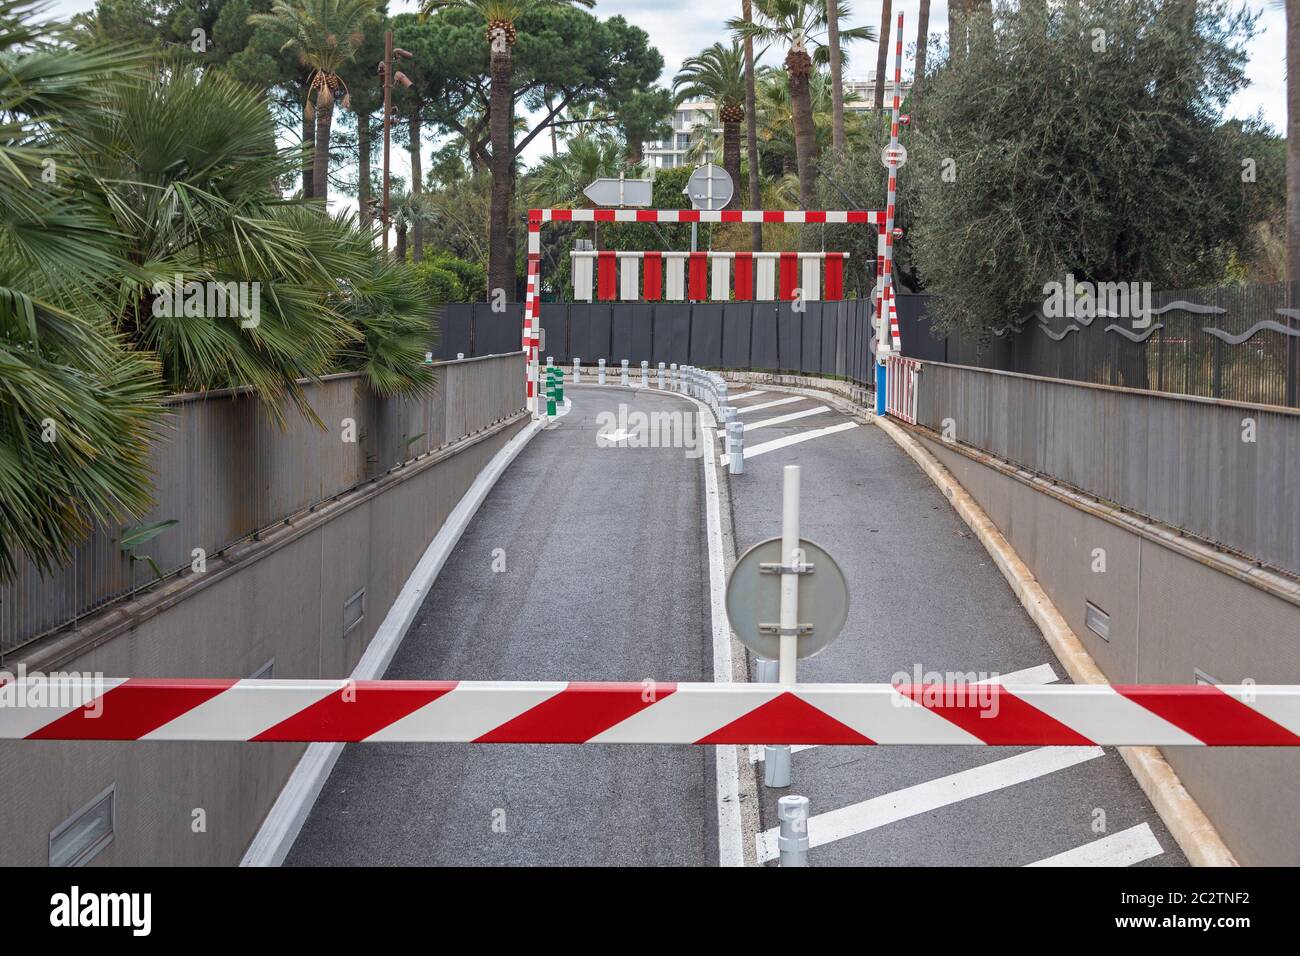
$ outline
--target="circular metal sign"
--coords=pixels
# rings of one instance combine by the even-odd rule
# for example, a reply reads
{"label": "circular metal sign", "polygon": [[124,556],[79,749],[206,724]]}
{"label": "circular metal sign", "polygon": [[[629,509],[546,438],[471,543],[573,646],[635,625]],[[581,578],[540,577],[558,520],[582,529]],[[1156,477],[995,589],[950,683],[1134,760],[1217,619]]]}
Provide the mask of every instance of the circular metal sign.
{"label": "circular metal sign", "polygon": [[693,208],[700,210],[716,211],[725,208],[734,195],[734,184],[728,172],[721,167],[713,164],[707,164],[698,167],[693,171],[683,192],[690,198]]}
{"label": "circular metal sign", "polygon": [[895,169],[905,164],[907,160],[907,152],[904,146],[900,143],[896,145],[888,145],[883,148],[881,154],[881,162],[887,168]]}
{"label": "circular metal sign", "polygon": [[[726,596],[727,614],[740,641],[761,659],[779,660],[780,635],[773,627],[780,622],[780,574],[765,572],[762,565],[778,565],[782,560],[780,536],[756,543],[740,557],[728,580]],[[846,579],[837,562],[821,546],[802,538],[803,564],[812,566],[812,572],[799,575],[798,600],[798,624],[812,626],[812,633],[801,633],[797,640],[799,658],[811,657],[827,647],[839,634],[847,618],[849,595]]]}

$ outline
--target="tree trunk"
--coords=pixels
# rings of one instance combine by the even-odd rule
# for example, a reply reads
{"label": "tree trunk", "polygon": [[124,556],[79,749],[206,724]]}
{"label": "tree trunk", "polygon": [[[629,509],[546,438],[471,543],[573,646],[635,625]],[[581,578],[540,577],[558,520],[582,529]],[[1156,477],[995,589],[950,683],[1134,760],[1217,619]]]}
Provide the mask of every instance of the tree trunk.
{"label": "tree trunk", "polygon": [[[411,178],[411,192],[418,197],[422,192],[422,182],[423,178],[421,165],[422,139],[421,121],[418,109],[413,111],[409,119],[409,126]],[[423,259],[423,223],[416,217],[411,227],[413,242],[413,262],[418,263]]]}
{"label": "tree trunk", "polygon": [[930,10],[931,0],[920,0],[918,19],[917,47],[915,58],[913,88],[911,93],[912,113],[916,113],[916,107],[920,100],[922,84],[925,72]]}
{"label": "tree trunk", "polygon": [[328,186],[329,152],[333,111],[333,101],[326,107],[317,106],[313,164],[313,198],[319,199],[328,206]]}
{"label": "tree trunk", "polygon": [[723,122],[723,166],[736,186],[731,200],[725,208],[732,209],[738,209],[743,208],[742,193],[739,186],[741,161],[740,150],[740,122]]}
{"label": "tree trunk", "polygon": [[807,53],[800,51],[802,60],[808,61],[808,68],[798,68],[790,71],[791,104],[793,115],[801,209],[816,209],[816,199],[817,164],[815,131],[811,100],[810,79],[811,65]]}
{"label": "tree trunk", "polygon": [[[891,0],[883,0],[880,32],[879,33],[876,79],[874,95],[874,106],[877,116],[877,137],[879,140],[884,122],[884,101],[885,79],[888,63],[889,44],[891,21]],[[950,0],[950,3],[955,3],[959,0]]]}
{"label": "tree trunk", "polygon": [[638,138],[627,140],[626,150],[626,154],[629,165],[639,165],[643,159],[643,142]]}
{"label": "tree trunk", "polygon": [[304,106],[302,124],[302,139],[304,146],[304,156],[302,174],[302,190],[304,198],[311,198],[313,194],[313,184],[312,179],[314,163],[314,153],[315,131],[314,122]]}
{"label": "tree trunk", "polygon": [[395,229],[396,240],[394,257],[397,262],[404,262],[406,257],[407,247],[407,225],[397,225]]}
{"label": "tree trunk", "polygon": [[1288,282],[1300,281],[1300,0],[1286,0],[1287,98],[1287,131],[1286,146],[1287,212],[1286,277]]}
{"label": "tree trunk", "polygon": [[369,203],[371,171],[370,160],[371,144],[369,123],[370,115],[358,113],[356,117],[358,134],[358,196],[359,216],[362,226],[367,229],[372,228],[373,218]]}
{"label": "tree trunk", "polygon": [[[755,70],[752,38],[747,38],[744,42],[746,81],[745,101],[748,172],[750,208],[756,210],[762,207],[759,161],[756,126],[757,120]],[[761,251],[763,247],[762,223],[753,223],[751,227],[751,251]],[[743,0],[743,14],[746,22],[752,22],[752,0]]]}
{"label": "tree trunk", "polygon": [[489,289],[491,295],[498,289],[503,290],[508,302],[516,298],[513,260],[510,256],[510,218],[513,195],[513,154],[512,131],[513,112],[511,51],[503,36],[497,36],[493,42],[490,64],[491,87],[490,98],[490,129],[492,182],[489,233]]}
{"label": "tree trunk", "polygon": [[962,0],[949,0],[948,9],[949,63],[957,60],[964,51],[964,40],[963,12],[961,8]]}
{"label": "tree trunk", "polygon": [[845,123],[841,57],[838,18],[838,0],[827,0],[826,4],[829,59],[832,99],[832,145],[837,150],[843,150],[845,143]]}

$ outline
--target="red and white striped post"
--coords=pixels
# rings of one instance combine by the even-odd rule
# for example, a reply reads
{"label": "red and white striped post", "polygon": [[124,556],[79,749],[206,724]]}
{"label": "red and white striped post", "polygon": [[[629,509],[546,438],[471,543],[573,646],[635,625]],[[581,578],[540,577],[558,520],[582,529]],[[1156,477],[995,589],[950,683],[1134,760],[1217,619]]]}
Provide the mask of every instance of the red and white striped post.
{"label": "red and white striped post", "polygon": [[884,258],[880,283],[880,298],[878,303],[879,331],[877,337],[877,413],[882,415],[886,412],[884,395],[888,387],[887,357],[902,350],[892,283],[893,251],[897,189],[897,173],[901,156],[899,140],[901,93],[901,74],[904,15],[900,13],[897,20],[896,47],[890,145],[887,154],[889,160],[884,232]]}

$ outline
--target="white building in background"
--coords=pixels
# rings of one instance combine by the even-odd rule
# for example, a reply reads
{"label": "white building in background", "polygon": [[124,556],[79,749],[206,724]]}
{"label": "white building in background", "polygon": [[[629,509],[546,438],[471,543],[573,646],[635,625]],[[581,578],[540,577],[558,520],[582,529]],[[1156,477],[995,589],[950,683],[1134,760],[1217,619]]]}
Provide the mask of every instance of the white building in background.
{"label": "white building in background", "polygon": [[[698,124],[715,122],[715,106],[711,100],[684,101],[672,114],[671,121],[672,130],[669,139],[643,142],[643,160],[649,169],[669,169],[688,164],[687,156],[693,132]],[[875,70],[871,70],[865,78],[847,78],[844,85],[845,104],[847,110],[858,113],[874,113]],[[887,112],[891,109],[894,92],[892,79],[887,76],[884,93],[884,107]],[[901,84],[901,94],[905,99],[911,84],[905,81]]]}

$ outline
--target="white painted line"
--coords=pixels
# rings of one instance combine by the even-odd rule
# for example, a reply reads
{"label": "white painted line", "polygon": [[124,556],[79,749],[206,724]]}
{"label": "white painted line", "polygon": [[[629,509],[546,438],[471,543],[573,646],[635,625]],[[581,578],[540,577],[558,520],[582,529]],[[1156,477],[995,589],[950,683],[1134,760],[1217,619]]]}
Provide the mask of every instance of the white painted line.
{"label": "white painted line", "polygon": [[[1050,664],[1045,664],[1034,667],[1023,669],[976,682],[978,684],[1044,685],[1054,683],[1059,679]],[[760,745],[750,745],[750,763],[762,762],[765,758],[765,748]],[[795,745],[790,748],[792,753],[816,748],[822,745]]]}
{"label": "white painted line", "polygon": [[729,401],[731,401],[760,396],[768,393],[761,390],[752,390],[749,391],[730,396],[729,397]]}
{"label": "white painted line", "polygon": [[1139,825],[1027,865],[1031,867],[1127,867],[1159,855],[1164,852],[1148,823]]}
{"label": "white painted line", "polygon": [[737,408],[736,414],[741,415],[760,410],[809,400],[806,396],[794,396],[770,401],[740,408]]}
{"label": "white painted line", "polygon": [[[382,678],[432,585],[470,522],[501,475],[533,437],[545,427],[544,418],[526,423],[482,470],[448,516],[410,574],[350,677],[355,681]],[[309,743],[241,860],[240,866],[281,866],[312,809],[344,747],[341,743]]]}
{"label": "white painted line", "polygon": [[[731,637],[725,602],[726,580],[721,526],[718,481],[715,465],[715,450],[712,442],[702,442],[705,452],[701,459],[704,471],[711,623],[714,672],[714,683],[732,683]],[[739,764],[738,747],[733,745],[715,746],[715,770],[718,824],[719,865],[725,867],[744,867],[744,857],[739,786]],[[701,433],[717,425],[712,413],[703,403],[695,402],[699,409]]]}
{"label": "white painted line", "polygon": [[[1104,752],[1101,747],[1044,747],[953,774],[811,817],[808,821],[808,834],[811,847],[823,845],[978,796],[1021,783],[1103,756]],[[756,835],[756,850],[759,863],[778,858],[777,828]]]}
{"label": "white painted line", "polygon": [[744,423],[743,429],[746,434],[757,429],[784,424],[815,415],[832,411],[828,406],[821,405],[813,408],[798,411],[752,423]]}
{"label": "white painted line", "polygon": [[[746,448],[743,453],[746,461],[763,454],[806,441],[858,427],[859,422],[849,421],[835,425],[794,434]],[[729,465],[730,456],[725,453],[720,459],[723,466]]]}

